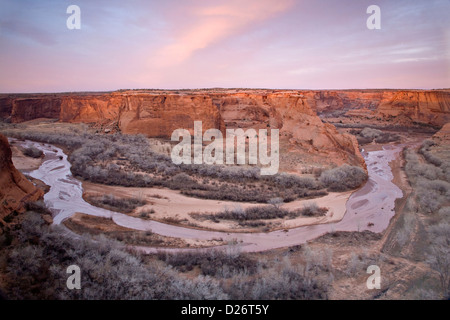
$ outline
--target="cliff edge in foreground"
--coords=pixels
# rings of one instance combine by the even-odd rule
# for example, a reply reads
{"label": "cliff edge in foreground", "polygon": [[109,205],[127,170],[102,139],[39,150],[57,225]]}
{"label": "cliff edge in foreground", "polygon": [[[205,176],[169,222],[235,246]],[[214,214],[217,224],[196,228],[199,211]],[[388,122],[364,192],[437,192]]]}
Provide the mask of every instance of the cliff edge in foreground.
{"label": "cliff edge in foreground", "polygon": [[43,196],[44,192],[35,186],[20,173],[14,166],[12,160],[12,152],[8,141],[6,137],[0,134],[0,223],[2,223],[3,219],[9,214],[14,211],[23,212],[25,209],[26,202],[39,200]]}

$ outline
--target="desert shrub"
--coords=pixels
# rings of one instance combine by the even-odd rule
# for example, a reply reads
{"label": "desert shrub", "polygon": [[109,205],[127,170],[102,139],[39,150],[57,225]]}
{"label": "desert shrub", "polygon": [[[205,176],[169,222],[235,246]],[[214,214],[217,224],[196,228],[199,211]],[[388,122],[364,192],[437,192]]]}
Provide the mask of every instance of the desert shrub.
{"label": "desert shrub", "polygon": [[305,276],[302,272],[291,267],[292,268],[285,268],[280,271],[270,270],[255,277],[250,280],[243,275],[238,275],[234,277],[230,287],[225,289],[231,299],[274,300],[298,300],[327,299],[328,295],[328,288],[326,284]]}
{"label": "desert shrub", "polygon": [[277,184],[282,187],[287,188],[298,187],[308,189],[313,189],[318,188],[317,183],[314,179],[307,177],[299,177],[294,175],[282,173],[277,175],[276,175],[274,179],[276,184]]}
{"label": "desert shrub", "polygon": [[396,242],[401,250],[405,245],[406,244],[411,241],[411,237],[416,226],[417,222],[417,218],[413,214],[409,213],[402,215],[399,220],[400,224],[400,227],[396,234]]}
{"label": "desert shrub", "polygon": [[359,145],[369,144],[369,143],[373,142],[373,138],[368,137],[364,137],[358,136],[356,137]]}
{"label": "desert shrub", "polygon": [[329,272],[332,268],[332,261],[333,253],[332,249],[328,248],[322,251],[313,250],[306,244],[303,249],[303,253],[304,259],[306,263],[305,268],[305,272],[316,275],[321,271]]}
{"label": "desert shrub", "polygon": [[437,212],[440,208],[444,200],[436,191],[427,189],[418,189],[416,192],[417,201],[420,207],[424,213],[433,213]]}
{"label": "desert shrub", "polygon": [[[280,219],[287,218],[292,219],[301,216],[323,216],[328,210],[325,208],[319,208],[316,203],[308,203],[303,208],[296,210],[288,210],[284,209],[279,206],[270,205],[264,206],[255,206],[244,209],[240,207],[229,209],[228,208],[221,212],[212,215],[207,214],[206,218],[217,220],[218,219],[237,221],[241,222],[246,221],[259,220]],[[244,224],[247,226],[251,226],[251,224]]]}
{"label": "desert shrub", "polygon": [[142,199],[138,198],[131,197],[127,198],[122,198],[116,197],[111,194],[107,194],[109,195],[95,196],[88,197],[88,201],[92,204],[99,207],[107,208],[107,209],[119,212],[127,213],[131,212],[138,207],[145,205],[146,201]]}
{"label": "desert shrub", "polygon": [[221,200],[231,201],[238,202],[252,202],[267,203],[267,199],[270,198],[276,197],[280,194],[277,192],[269,192],[265,194],[258,189],[245,189],[239,186],[226,184],[219,187],[207,187],[202,190],[198,189],[185,189],[181,191],[185,195],[191,196],[199,198]]}
{"label": "desert shrub", "polygon": [[181,172],[172,177],[171,180],[165,185],[173,189],[182,189],[180,190],[187,189],[196,189],[201,188],[202,185],[196,182],[192,177],[187,174],[183,172]]}
{"label": "desert shrub", "polygon": [[[257,228],[262,227],[267,227],[266,223],[262,221],[258,220],[247,220],[243,221],[239,221],[238,224],[243,227]],[[268,230],[271,230],[269,229],[271,228],[267,229]]]}
{"label": "desert shrub", "polygon": [[356,135],[359,144],[365,144],[370,143],[374,141],[377,143],[385,143],[397,141],[401,138],[398,135],[387,132],[384,132],[380,130],[371,128],[364,128],[364,129],[358,132],[356,130],[352,130],[351,133]]}
{"label": "desert shrub", "polygon": [[364,268],[366,264],[364,263],[356,253],[352,253],[348,262],[347,267],[345,271],[348,275],[350,275],[354,276]]}
{"label": "desert shrub", "polygon": [[446,207],[442,207],[438,212],[438,213],[442,220],[446,220],[449,219],[450,221],[450,206],[444,206]]}
{"label": "desert shrub", "polygon": [[211,251],[183,252],[170,254],[166,253],[158,253],[158,258],[182,272],[192,271],[194,267],[199,267],[201,271],[202,275],[215,277],[228,278],[237,273],[244,272],[250,275],[254,274],[257,270],[257,262],[246,255],[241,254],[233,255],[226,254],[225,252],[216,250],[209,250]]}
{"label": "desert shrub", "polygon": [[[242,217],[238,215],[234,217],[236,218],[231,220],[239,220],[240,217],[243,220],[271,219],[282,218],[290,216],[292,217],[295,216],[295,213],[290,211],[272,206],[257,206],[253,207],[246,208]],[[222,217],[219,213],[218,218],[226,219],[227,213],[229,212],[225,212]],[[231,211],[229,215],[233,216],[233,211]]]}
{"label": "desert shrub", "polygon": [[382,133],[379,137],[375,138],[375,142],[378,143],[386,143],[398,141],[400,140],[400,136],[399,136],[395,134],[384,132],[386,133]]}
{"label": "desert shrub", "polygon": [[28,211],[32,211],[36,213],[43,214],[52,215],[51,211],[47,208],[44,202],[45,201],[40,200],[39,201],[27,202],[26,205],[26,210]]}
{"label": "desert shrub", "polygon": [[362,168],[354,166],[345,165],[340,167],[339,167],[322,172],[320,178],[320,182],[331,191],[345,191],[354,189],[362,185],[366,181],[368,176]]}
{"label": "desert shrub", "polygon": [[442,161],[441,159],[435,156],[429,152],[424,152],[423,154],[425,158],[427,161],[428,162],[436,166],[441,166],[443,162]]}
{"label": "desert shrub", "polygon": [[[403,153],[406,161],[405,170],[409,179],[412,184],[414,191],[412,199],[416,201],[408,201],[408,209],[415,212],[419,211],[423,213],[430,214],[437,213],[448,200],[450,196],[450,184],[447,180],[447,167],[443,164],[439,167],[429,163],[421,163],[420,159],[417,153],[410,149],[405,149]],[[420,148],[419,152],[423,154],[427,152],[428,148],[434,145],[434,142],[430,140],[425,140]]]}
{"label": "desert shrub", "polygon": [[439,276],[441,290],[443,298],[449,299],[450,295],[450,236],[449,238],[450,230],[450,225],[448,221],[442,221],[436,225],[432,226],[429,231],[433,240],[433,242],[428,250],[427,261],[430,264],[431,268],[437,272]]}
{"label": "desert shrub", "polygon": [[405,170],[409,179],[414,182],[420,177],[425,178],[429,180],[436,180],[442,177],[443,173],[441,169],[431,164],[424,164],[417,161],[407,161],[407,165],[406,163]]}
{"label": "desert shrub", "polygon": [[[69,235],[61,227],[50,227],[44,224],[36,213],[28,212],[22,225],[27,224],[40,226],[34,234],[29,235],[29,229],[17,228],[13,235],[17,242],[14,249],[2,250],[0,255],[7,255],[7,259],[5,293],[9,299],[151,299],[223,299],[228,298],[220,286],[219,282],[209,277],[202,276],[189,280],[182,278],[174,269],[158,264],[144,264],[139,255],[125,251],[119,243],[107,239],[101,236],[92,238],[85,236],[75,238]],[[81,270],[81,282],[82,290],[68,290],[66,286],[67,275],[66,270],[69,265],[78,265]]]}
{"label": "desert shrub", "polygon": [[272,198],[267,201],[267,203],[277,208],[280,208],[283,203],[284,202],[282,198],[278,197],[274,198]]}
{"label": "desert shrub", "polygon": [[26,156],[34,158],[39,158],[43,156],[43,151],[40,150],[35,147],[28,147],[30,148],[25,148],[23,152]]}
{"label": "desert shrub", "polygon": [[427,149],[427,150],[431,147],[436,145],[436,144],[433,140],[427,139],[425,140],[424,140],[421,146],[421,149]]}
{"label": "desert shrub", "polygon": [[[414,197],[409,199],[415,200],[415,204],[407,207],[413,212],[417,212],[429,214],[433,214],[433,216],[427,219],[428,223],[426,236],[428,245],[422,249],[427,257],[427,261],[432,269],[436,271],[439,276],[441,293],[441,297],[448,299],[450,296],[450,273],[449,246],[450,242],[449,237],[450,226],[448,220],[450,209],[446,205],[450,196],[450,184],[447,164],[443,162],[437,157],[438,161],[434,161],[428,149],[436,144],[431,140],[425,140],[417,153],[421,153],[428,163],[422,164],[419,157],[412,149],[403,150],[406,162],[405,170],[412,185],[414,192]],[[398,237],[400,238],[399,245],[405,244],[410,240],[411,234],[406,232],[415,226],[405,220],[405,227],[400,230]],[[409,214],[409,220],[413,220],[416,216]]]}
{"label": "desert shrub", "polygon": [[370,138],[374,139],[378,137],[384,133],[380,130],[371,128],[365,128],[358,134],[361,136],[366,138]]}
{"label": "desert shrub", "polygon": [[422,144],[419,150],[419,153],[422,154],[427,162],[438,167],[442,165],[444,163],[441,159],[434,155],[429,151],[430,147],[434,146],[436,142],[426,139]]}
{"label": "desert shrub", "polygon": [[151,210],[144,210],[139,213],[139,216],[142,218],[150,218],[148,217],[156,212],[154,209],[149,209]]}
{"label": "desert shrub", "polygon": [[303,216],[311,217],[316,216],[321,216],[325,215],[328,210],[329,209],[324,208],[320,208],[315,202],[310,202],[312,203],[305,204],[303,208],[299,210],[299,214]]}
{"label": "desert shrub", "polygon": [[278,207],[272,206],[257,206],[244,209],[240,208],[226,209],[225,211],[214,214],[214,218],[218,219],[238,221],[269,219],[273,219],[282,218],[289,216],[294,217],[295,213]]}
{"label": "desert shrub", "polygon": [[268,184],[255,187],[248,187],[245,185],[224,183],[219,186],[198,185],[192,185],[190,189],[182,189],[183,194],[199,198],[221,200],[225,200],[239,202],[248,202],[267,203],[268,199],[277,198],[281,198],[285,202],[290,202],[299,198],[324,196],[328,193],[324,190],[310,190],[299,187],[285,188],[281,188],[273,187]]}
{"label": "desert shrub", "polygon": [[320,196],[325,194],[317,180],[312,178],[286,174],[280,174],[272,176],[260,176],[260,168],[219,165],[175,165],[169,156],[154,151],[147,138],[142,135],[103,134],[92,134],[80,129],[75,134],[59,133],[50,133],[11,130],[4,132],[13,137],[50,143],[67,148],[70,152],[69,159],[73,176],[96,183],[129,187],[150,187],[161,186],[182,191],[185,195],[209,199],[266,203],[269,198],[281,197],[286,202],[292,201],[298,198]]}
{"label": "desert shrub", "polygon": [[447,181],[439,180],[431,180],[433,181],[428,180],[420,179],[417,184],[418,187],[424,189],[432,190],[440,195],[444,196],[448,199],[449,196],[450,198],[450,185]]}

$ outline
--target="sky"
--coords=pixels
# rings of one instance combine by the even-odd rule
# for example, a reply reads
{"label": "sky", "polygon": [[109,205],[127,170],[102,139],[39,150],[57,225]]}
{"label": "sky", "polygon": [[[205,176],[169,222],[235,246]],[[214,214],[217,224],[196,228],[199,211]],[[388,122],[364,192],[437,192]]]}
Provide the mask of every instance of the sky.
{"label": "sky", "polygon": [[[0,0],[0,93],[96,91],[108,91],[120,89],[187,89],[220,87],[225,88],[323,89],[350,89],[381,88],[432,89],[450,87],[450,0],[205,0],[125,1],[107,0]],[[371,4],[380,7],[380,29],[370,30],[366,23],[371,14],[366,11]],[[71,4],[80,7],[80,29],[69,29],[66,22],[72,16],[66,10]]]}

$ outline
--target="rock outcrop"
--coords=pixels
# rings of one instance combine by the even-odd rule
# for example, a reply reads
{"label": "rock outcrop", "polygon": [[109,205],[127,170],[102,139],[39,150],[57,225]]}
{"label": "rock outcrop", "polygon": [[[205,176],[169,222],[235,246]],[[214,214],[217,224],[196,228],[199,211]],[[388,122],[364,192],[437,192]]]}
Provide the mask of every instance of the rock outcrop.
{"label": "rock outcrop", "polygon": [[[280,130],[280,143],[290,152],[283,152],[282,156],[290,153],[305,154],[310,158],[308,162],[317,156],[319,163],[323,164],[327,162],[337,164],[348,163],[365,167],[364,161],[358,150],[358,144],[353,136],[345,134],[339,134],[333,125],[323,123],[310,106],[309,101],[302,95],[289,92],[279,92],[269,93],[265,92],[257,93],[212,94],[214,104],[218,107],[227,128],[260,129],[274,128]],[[335,161],[326,161],[331,157]],[[292,165],[284,169],[293,169]]]}
{"label": "rock outcrop", "polygon": [[450,121],[450,90],[365,90],[359,91],[354,90],[350,91],[325,91],[305,93],[311,103],[312,108],[325,118],[334,117],[344,121],[349,118],[360,120],[376,121],[380,124],[409,126],[415,124],[441,127],[446,123]]}
{"label": "rock outcrop", "polygon": [[0,134],[0,223],[6,215],[14,211],[23,212],[25,209],[24,205],[29,201],[34,201],[38,200],[43,196],[44,192],[35,186],[20,173],[14,166],[12,160],[12,153],[7,138]]}
{"label": "rock outcrop", "polygon": [[[313,111],[326,118],[335,116],[340,117],[354,117],[364,119],[376,119],[392,123],[399,122],[405,125],[416,123],[440,127],[450,121],[450,89],[436,90],[328,90],[310,91],[288,90],[241,90],[212,89],[206,90],[165,91],[157,90],[134,90],[98,93],[25,94],[0,94],[0,117],[13,122],[21,122],[38,118],[56,118],[62,121],[97,122],[120,121],[121,129],[133,131],[149,130],[150,135],[164,134],[167,130],[172,132],[172,127],[185,122],[181,119],[195,118],[206,122],[210,121],[217,127],[222,125],[220,116],[213,106],[222,105],[221,100],[226,100],[225,105],[254,95],[256,100],[262,100],[274,94],[301,98]],[[158,119],[165,120],[163,124]]]}
{"label": "rock outcrop", "polygon": [[268,90],[190,90],[177,92],[173,91],[140,91],[136,90],[104,93],[51,94],[8,96],[0,97],[0,114],[8,115],[11,122],[20,122],[37,118],[56,118],[64,122],[86,122],[99,124],[108,131],[116,129],[129,134],[144,134],[150,137],[169,138],[174,130],[180,128],[188,129],[193,133],[194,121],[203,121],[202,129],[216,128],[224,132],[225,128],[252,128],[257,130],[263,128],[280,129],[280,141],[286,152],[307,155],[301,159],[290,159],[291,164],[287,169],[298,170],[296,162],[311,161],[316,155],[318,163],[335,164],[349,163],[364,166],[364,161],[358,150],[358,144],[352,136],[338,133],[333,125],[323,123],[312,108],[310,99],[304,95],[293,91]]}
{"label": "rock outcrop", "polygon": [[78,93],[70,94],[54,94],[50,95],[42,94],[36,95],[0,96],[0,117],[13,123],[17,123],[39,118],[54,118],[64,122],[98,123],[107,126],[115,126],[125,133],[136,134],[140,133],[152,137],[169,137],[175,129],[182,128],[193,130],[194,120],[203,121],[205,128],[215,128],[223,130],[224,125],[219,112],[208,95],[197,94],[193,95],[179,95],[171,93],[138,93],[128,91],[128,92],[99,93],[85,94]]}
{"label": "rock outcrop", "polygon": [[446,124],[434,135],[432,139],[439,144],[447,146],[447,148],[450,152],[450,122]]}
{"label": "rock outcrop", "polygon": [[95,123],[108,131],[119,130],[124,133],[135,134],[141,133],[151,137],[169,138],[175,129],[184,128],[193,131],[194,121],[203,121],[203,131],[213,127],[222,130],[229,128],[280,128],[282,146],[290,152],[308,153],[308,157],[318,156],[320,162],[360,164],[364,166],[356,141],[352,136],[338,133],[334,126],[322,122],[318,115],[327,122],[346,122],[362,125],[376,122],[393,126],[399,125],[406,126],[417,124],[439,127],[450,121],[450,90],[377,90],[311,91],[283,90],[219,89],[167,91],[159,90],[125,90],[112,92],[80,93],[0,95],[0,117],[14,123],[40,118],[55,118],[65,122],[78,122]]}

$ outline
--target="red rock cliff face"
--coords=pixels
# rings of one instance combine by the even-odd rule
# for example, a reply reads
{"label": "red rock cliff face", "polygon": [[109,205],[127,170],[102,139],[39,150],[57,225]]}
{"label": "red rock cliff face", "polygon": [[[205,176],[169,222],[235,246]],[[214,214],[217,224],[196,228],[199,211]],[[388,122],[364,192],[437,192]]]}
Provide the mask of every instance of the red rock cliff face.
{"label": "red rock cliff face", "polygon": [[[300,97],[315,112],[325,117],[332,115],[338,116],[374,118],[394,122],[399,119],[405,124],[416,122],[440,127],[450,121],[450,90],[349,90],[339,91],[323,90],[319,91],[241,90],[211,90],[195,91],[191,90],[178,93],[171,91],[123,91],[108,93],[42,94],[0,95],[0,117],[17,123],[37,118],[57,118],[63,121],[94,122],[118,121],[123,130],[133,132],[141,130],[150,135],[164,135],[168,131],[182,123],[181,118],[192,117],[208,122],[211,116],[216,118],[212,121],[217,128],[222,123],[213,107],[221,104],[220,99],[225,99],[224,105],[231,105],[235,102],[253,94],[268,98],[272,93],[291,95],[295,98]],[[166,119],[164,125],[157,119]],[[221,111],[223,118],[228,117]],[[147,128],[148,123],[152,128]],[[227,113],[232,112],[228,108]],[[225,96],[230,96],[227,100]]]}
{"label": "red rock cliff face", "polygon": [[395,92],[385,93],[377,109],[377,115],[380,115],[384,118],[393,118],[401,116],[408,118],[415,122],[442,126],[450,121],[450,92],[440,91],[401,91],[399,92]]}
{"label": "red rock cliff face", "polygon": [[120,97],[111,96],[110,94],[106,94],[102,95],[78,96],[65,96],[60,99],[60,114],[55,117],[64,122],[101,122],[115,120],[119,117],[119,111],[123,104],[123,99]]}
{"label": "red rock cliff face", "polygon": [[384,119],[392,125],[398,119],[402,119],[402,125],[415,122],[441,126],[450,120],[450,91],[446,90],[425,91],[421,90],[358,90],[336,91],[228,90],[212,90],[160,91],[121,91],[106,93],[40,94],[32,95],[0,95],[0,116],[14,122],[20,122],[37,118],[56,118],[65,122],[78,122],[97,123],[116,128],[125,133],[135,134],[141,133],[151,137],[162,137],[169,138],[175,129],[184,128],[192,131],[194,121],[203,121],[203,131],[213,127],[223,130],[227,128],[280,128],[281,139],[294,149],[313,154],[320,154],[325,158],[363,165],[363,161],[354,138],[348,135],[339,134],[333,126],[322,122],[316,113],[326,117],[331,114],[358,119],[358,117]]}
{"label": "red rock cliff face", "polygon": [[82,122],[89,123],[114,124],[124,133],[135,134],[141,133],[151,137],[169,137],[175,129],[182,128],[193,131],[194,120],[203,121],[204,130],[211,128],[224,129],[224,124],[218,109],[212,102],[211,96],[198,94],[192,95],[158,94],[138,94],[130,93],[86,94],[76,94],[42,95],[26,98],[0,97],[0,114],[4,119],[8,118],[13,123],[21,122],[38,118],[56,118],[64,122]]}
{"label": "red rock cliff face", "polygon": [[310,102],[304,95],[287,92],[277,93],[258,93],[217,94],[213,95],[213,101],[218,107],[227,128],[247,128],[262,129],[271,128],[280,130],[280,141],[287,143],[290,147],[290,151],[300,150],[311,155],[322,155],[326,157],[335,156],[336,163],[343,162],[364,166],[364,161],[358,149],[358,144],[353,136],[345,134],[339,134],[334,126],[328,124],[324,124],[310,106]]}
{"label": "red rock cliff face", "polygon": [[201,94],[195,95],[181,95],[165,94],[159,95],[138,94],[136,95],[124,95],[120,112],[118,125],[123,132],[135,134],[142,133],[152,137],[164,137],[169,138],[174,130],[181,128],[188,129],[193,135],[194,121],[202,121],[204,131],[210,128],[215,128],[223,131],[225,127],[224,122],[218,109],[213,103],[210,96]]}
{"label": "red rock cliff face", "polygon": [[6,119],[10,117],[12,112],[12,103],[13,99],[9,97],[5,96],[6,97],[0,97],[0,118],[2,119]]}
{"label": "red rock cliff face", "polygon": [[359,91],[354,90],[350,91],[322,91],[306,92],[305,95],[314,110],[326,117],[331,115],[337,117],[354,117],[375,118],[392,123],[400,122],[404,125],[416,123],[431,125],[440,127],[450,121],[450,90],[367,90]]}
{"label": "red rock cliff face", "polygon": [[21,122],[38,118],[57,118],[61,115],[60,108],[61,101],[59,97],[51,96],[46,97],[42,97],[36,98],[32,97],[28,98],[11,99],[11,120],[14,122]]}
{"label": "red rock cliff face", "polygon": [[0,220],[10,213],[15,210],[20,212],[24,210],[24,204],[28,201],[35,201],[39,199],[44,195],[43,191],[37,188],[20,173],[14,166],[11,159],[12,154],[8,140],[4,136],[0,134]]}

